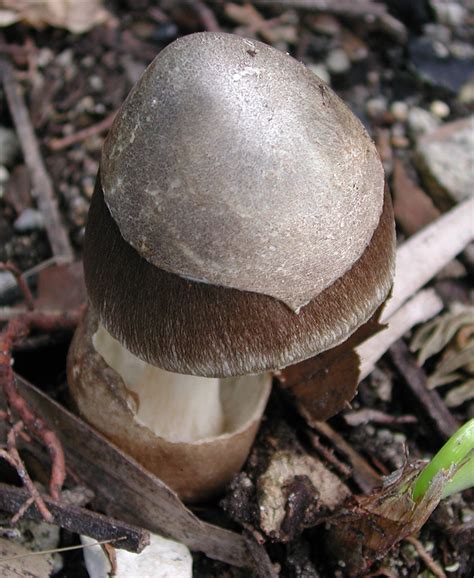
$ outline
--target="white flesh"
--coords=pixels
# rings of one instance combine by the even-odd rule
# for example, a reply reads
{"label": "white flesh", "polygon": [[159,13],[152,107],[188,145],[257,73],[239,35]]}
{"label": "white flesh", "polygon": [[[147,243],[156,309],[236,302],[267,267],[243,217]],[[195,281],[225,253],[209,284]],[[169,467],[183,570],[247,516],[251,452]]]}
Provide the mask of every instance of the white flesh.
{"label": "white flesh", "polygon": [[96,350],[103,358],[107,364],[121,376],[128,390],[130,390],[137,401],[136,420],[150,429],[157,435],[172,441],[189,442],[220,435],[224,430],[224,414],[220,393],[220,378],[206,378],[172,373],[146,363],[127,350],[100,325],[93,337],[93,343]]}

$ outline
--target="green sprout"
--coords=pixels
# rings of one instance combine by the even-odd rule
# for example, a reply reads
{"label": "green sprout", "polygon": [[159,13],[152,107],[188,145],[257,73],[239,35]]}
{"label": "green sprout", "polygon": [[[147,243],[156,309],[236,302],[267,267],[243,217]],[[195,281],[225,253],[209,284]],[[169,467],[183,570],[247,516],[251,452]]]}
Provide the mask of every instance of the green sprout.
{"label": "green sprout", "polygon": [[449,479],[445,485],[441,497],[445,498],[451,495],[474,486],[474,419],[471,419],[460,428],[444,445],[422,471],[415,483],[412,495],[413,499],[417,501],[423,497],[428,490],[431,483],[438,473],[442,471],[450,473]]}

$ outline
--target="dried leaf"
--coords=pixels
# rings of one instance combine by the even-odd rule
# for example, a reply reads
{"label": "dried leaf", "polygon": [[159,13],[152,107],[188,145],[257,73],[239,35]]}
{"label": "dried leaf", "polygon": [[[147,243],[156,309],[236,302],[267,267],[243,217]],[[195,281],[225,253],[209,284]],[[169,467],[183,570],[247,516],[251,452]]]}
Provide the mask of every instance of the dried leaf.
{"label": "dried leaf", "polygon": [[427,386],[431,389],[458,382],[458,386],[447,393],[445,400],[447,407],[456,407],[474,397],[474,382],[471,378],[474,374],[474,307],[455,304],[449,312],[426,324],[418,330],[413,339],[411,345],[411,351],[419,350],[418,360],[421,365],[430,357],[436,354],[442,353],[434,371],[427,380]]}
{"label": "dried leaf", "polygon": [[413,484],[424,464],[410,464],[388,477],[382,489],[367,496],[354,496],[338,514],[328,520],[329,528],[326,541],[330,550],[337,560],[342,561],[349,576],[356,576],[366,572],[375,561],[383,558],[394,545],[406,537],[419,531],[441,499],[443,487],[451,474],[442,471],[434,478],[426,494],[416,503],[411,496]]}
{"label": "dried leaf", "polygon": [[[67,465],[72,468],[85,484],[95,491],[97,506],[117,518],[185,543],[190,549],[202,551],[210,557],[238,566],[251,566],[254,559],[259,558],[259,568],[255,568],[258,576],[271,576],[273,572],[269,558],[261,546],[253,543],[251,552],[246,538],[239,534],[202,521],[186,508],[174,492],[77,417],[73,415],[36,388],[17,376],[17,385],[20,393],[37,413],[54,426],[64,446]],[[4,401],[1,397],[0,406],[4,408]]]}
{"label": "dried leaf", "polygon": [[419,350],[418,359],[418,364],[423,365],[428,358],[442,351],[461,328],[467,325],[474,324],[474,306],[465,306],[460,304],[456,304],[451,309],[451,311],[422,326],[416,333],[412,340],[410,350],[414,352]]}
{"label": "dried leaf", "polygon": [[457,407],[461,405],[467,401],[474,399],[474,379],[471,379],[463,384],[449,391],[450,392],[446,395],[445,402],[448,407]]}
{"label": "dried leaf", "polygon": [[385,326],[379,323],[380,316],[383,309],[383,304],[366,324],[362,326],[348,339],[342,344],[314,357],[283,369],[276,377],[282,388],[288,390],[294,398],[300,412],[306,419],[324,421],[340,412],[355,396],[360,378],[360,359],[355,349],[359,344],[381,331]]}
{"label": "dried leaf", "polygon": [[86,32],[95,26],[103,22],[109,15],[102,5],[102,0],[51,0],[3,0],[0,5],[4,10],[0,10],[0,26],[7,26],[21,20],[26,22],[37,28],[41,28],[47,25],[64,28],[74,33],[79,34]]}

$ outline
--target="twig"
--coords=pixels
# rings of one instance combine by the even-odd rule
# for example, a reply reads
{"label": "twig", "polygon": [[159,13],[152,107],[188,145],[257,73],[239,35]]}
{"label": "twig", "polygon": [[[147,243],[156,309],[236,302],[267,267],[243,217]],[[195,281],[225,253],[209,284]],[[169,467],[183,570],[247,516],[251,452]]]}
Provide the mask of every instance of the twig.
{"label": "twig", "polygon": [[442,568],[437,564],[426,550],[420,541],[412,536],[410,536],[404,539],[411,544],[412,544],[416,551],[427,567],[433,574],[439,578],[446,578],[446,575]]}
{"label": "twig", "polygon": [[25,467],[16,447],[16,436],[23,426],[23,422],[18,422],[9,432],[7,438],[7,451],[0,449],[0,456],[4,458],[17,472],[24,485],[27,490],[28,494],[24,499],[15,512],[12,523],[18,521],[32,503],[35,503],[39,513],[44,520],[51,523],[53,519],[52,515],[47,507],[30,477]]}
{"label": "twig", "polygon": [[344,414],[343,417],[347,424],[353,426],[370,423],[393,425],[416,423],[419,420],[413,415],[391,416],[379,410],[368,408],[354,411]]}
{"label": "twig", "polygon": [[400,340],[389,349],[391,359],[403,378],[403,382],[407,385],[411,393],[421,405],[429,419],[434,425],[441,436],[445,439],[449,438],[458,428],[459,424],[448,409],[439,395],[435,390],[428,390],[426,383],[426,375],[422,368],[417,365],[414,358],[403,341]]}
{"label": "twig", "polygon": [[[29,431],[44,443],[50,455],[52,464],[51,468],[50,493],[53,498],[59,499],[59,494],[65,478],[65,459],[61,443],[55,433],[49,429],[43,419],[34,413],[17,390],[12,365],[12,351],[15,342],[24,337],[35,327],[60,329],[61,318],[33,312],[28,312],[21,317],[11,320],[4,331],[0,333],[0,384],[4,391],[8,404],[20,417]],[[66,321],[69,326],[72,318],[77,324],[79,313],[67,315]]]}
{"label": "twig", "polygon": [[333,451],[328,448],[320,442],[320,438],[310,431],[305,431],[308,437],[313,448],[330,464],[344,477],[346,478],[350,477],[352,471],[347,465],[343,463],[334,455]]}
{"label": "twig", "polygon": [[328,438],[334,444],[336,448],[348,458],[353,468],[352,476],[363,492],[368,493],[372,491],[381,481],[380,477],[374,469],[369,465],[367,461],[346,442],[341,435],[334,430],[328,423],[314,420],[308,424],[320,433]]}
{"label": "twig", "polygon": [[[78,506],[64,504],[56,502],[45,496],[43,499],[52,516],[52,523],[72,532],[85,535],[100,541],[122,538],[116,545],[120,548],[133,552],[140,552],[149,542],[149,533],[145,530]],[[28,498],[28,492],[23,489],[0,483],[0,509],[10,513],[16,512]],[[41,520],[42,518],[36,504],[25,513],[25,518],[33,520]]]}
{"label": "twig", "polygon": [[38,208],[43,215],[46,229],[53,254],[67,261],[73,261],[73,251],[67,235],[62,225],[60,216],[51,180],[48,174],[41,156],[40,150],[19,85],[16,81],[11,65],[5,60],[0,59],[0,71],[8,103],[23,152],[26,164],[30,172],[33,186],[32,193],[37,203]]}
{"label": "twig", "polygon": [[360,0],[356,1],[352,0],[254,0],[254,5],[279,5],[287,8],[305,10],[318,11],[350,18],[358,18],[375,24],[385,31],[393,36],[400,42],[405,42],[407,35],[406,27],[398,20],[389,14],[385,5],[371,0]]}
{"label": "twig", "polygon": [[72,145],[83,141],[95,135],[100,134],[108,130],[111,126],[116,115],[115,111],[103,120],[95,124],[70,135],[60,138],[53,138],[49,140],[48,145],[49,149],[53,151],[60,151]]}
{"label": "twig", "polygon": [[0,262],[0,270],[8,271],[13,275],[24,297],[25,302],[29,310],[33,310],[34,306],[33,297],[31,292],[22,273],[13,263],[9,262]]}
{"label": "twig", "polygon": [[192,4],[193,7],[200,19],[204,27],[207,31],[216,32],[220,32],[221,28],[218,23],[214,13],[202,0],[194,0]]}
{"label": "twig", "polygon": [[417,324],[427,321],[439,313],[443,308],[443,303],[432,288],[421,291],[408,301],[388,319],[388,327],[375,336],[368,339],[357,347],[356,350],[361,360],[359,381],[361,381],[371,373],[378,360],[384,355],[391,345],[399,339],[408,331]]}
{"label": "twig", "polygon": [[466,247],[474,238],[474,197],[461,203],[403,243],[397,251],[396,264],[396,273],[392,295],[385,308],[382,315],[382,322],[388,320],[401,305],[429,281],[439,271]]}

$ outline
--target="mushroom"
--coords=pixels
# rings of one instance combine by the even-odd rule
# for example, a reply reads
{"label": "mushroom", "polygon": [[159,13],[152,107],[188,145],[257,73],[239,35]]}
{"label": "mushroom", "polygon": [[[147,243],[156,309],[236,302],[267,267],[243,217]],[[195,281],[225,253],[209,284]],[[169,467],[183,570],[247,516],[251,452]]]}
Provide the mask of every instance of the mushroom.
{"label": "mushroom", "polygon": [[189,500],[204,499],[222,488],[244,461],[268,397],[271,371],[291,365],[342,343],[374,314],[391,290],[394,266],[394,223],[389,195],[384,193],[384,174],[377,151],[359,120],[326,84],[299,62],[263,43],[224,33],[197,33],[178,39],[158,54],[126,99],[105,141],[85,238],[84,264],[90,309],[73,342],[69,358],[69,380],[73,396],[84,417]]}

